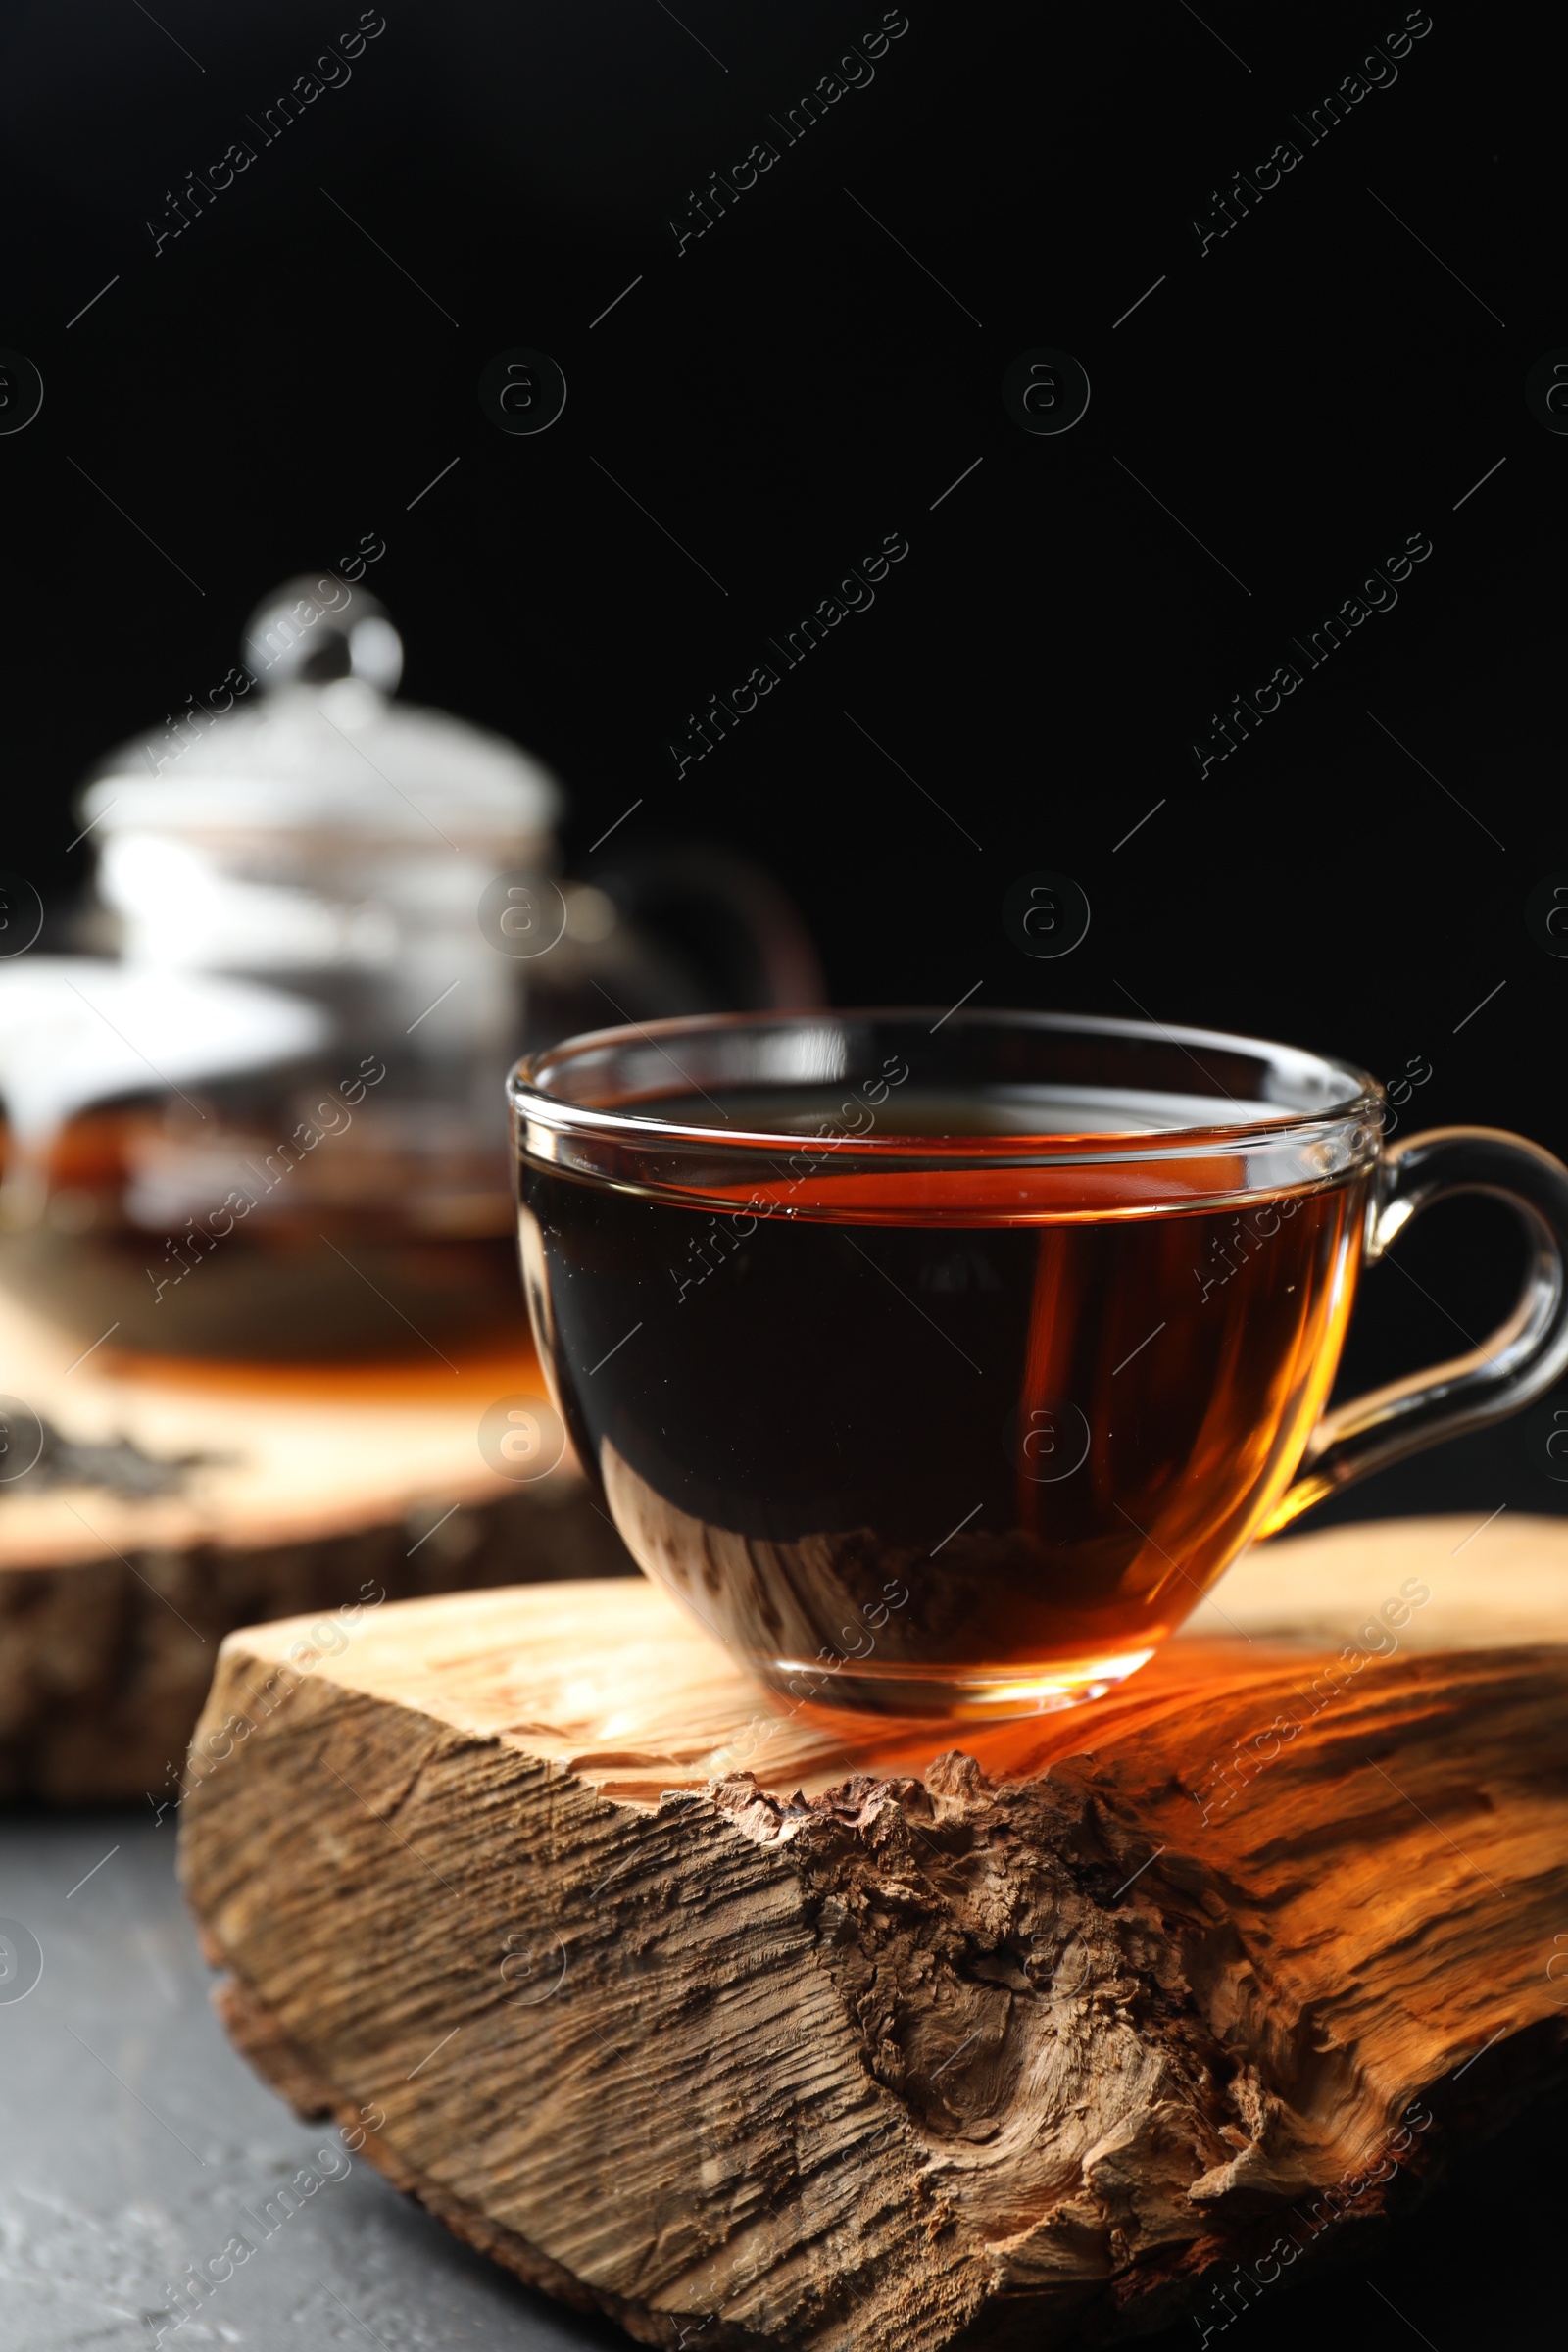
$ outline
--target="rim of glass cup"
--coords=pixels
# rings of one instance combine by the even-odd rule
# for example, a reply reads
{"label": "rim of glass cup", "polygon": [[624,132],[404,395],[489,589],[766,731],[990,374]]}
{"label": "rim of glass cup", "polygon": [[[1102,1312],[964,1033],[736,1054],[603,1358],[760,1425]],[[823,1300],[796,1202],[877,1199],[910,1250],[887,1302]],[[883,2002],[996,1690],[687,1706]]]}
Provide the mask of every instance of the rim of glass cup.
{"label": "rim of glass cup", "polygon": [[[1184,1159],[1237,1160],[1227,1182],[1194,1186],[1192,1170],[1173,1189],[1193,1206],[1196,1193],[1233,1199],[1342,1179],[1376,1162],[1381,1139],[1383,1089],[1370,1075],[1340,1059],[1237,1033],[1099,1015],[1001,1009],[890,1006],[690,1015],[581,1033],[524,1057],[512,1072],[507,1086],[524,1155],[602,1181],[731,1205],[735,1168],[784,1154],[819,1153],[821,1175],[989,1167],[992,1171],[1162,1163],[1173,1172]],[[968,1032],[1019,1030],[1174,1049],[1194,1065],[1204,1095],[1229,1099],[1246,1114],[1238,1119],[1063,1133],[1045,1130],[940,1136],[901,1133],[887,1087],[876,1114],[864,1131],[736,1126],[705,1121],[640,1112],[636,1103],[702,1095],[706,1085],[757,1092],[791,1081],[827,1089],[876,1085],[876,1073],[857,1066],[847,1049],[855,1029],[900,1030],[913,1040],[949,1031],[947,1050]],[[796,1034],[794,1056],[737,1054],[729,1069],[682,1067],[679,1042],[710,1048],[725,1038],[753,1040]],[[1202,1054],[1241,1057],[1272,1091],[1244,1102],[1203,1067]],[[1083,1081],[1088,1088],[1114,1084],[1104,1077]]]}

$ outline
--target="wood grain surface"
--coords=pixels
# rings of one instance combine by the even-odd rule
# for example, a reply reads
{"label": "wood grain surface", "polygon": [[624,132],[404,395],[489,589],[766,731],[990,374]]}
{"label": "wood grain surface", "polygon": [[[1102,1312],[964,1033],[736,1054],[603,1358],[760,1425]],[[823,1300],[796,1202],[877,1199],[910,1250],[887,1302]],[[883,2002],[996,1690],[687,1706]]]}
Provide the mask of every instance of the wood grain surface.
{"label": "wood grain surface", "polygon": [[1393,1522],[1276,1543],[1237,1565],[1188,1634],[1107,1701],[965,1735],[785,1715],[653,1586],[583,1584],[428,1598],[365,1610],[329,1656],[295,1623],[231,1635],[191,1754],[182,1864],[236,2041],[304,2114],[331,2114],[392,2180],[518,2275],[657,2343],[878,2348],[1034,2344],[1143,2331],[1190,2308],[1202,2341],[1418,2192],[1568,2078],[1568,1532],[1554,1521]]}

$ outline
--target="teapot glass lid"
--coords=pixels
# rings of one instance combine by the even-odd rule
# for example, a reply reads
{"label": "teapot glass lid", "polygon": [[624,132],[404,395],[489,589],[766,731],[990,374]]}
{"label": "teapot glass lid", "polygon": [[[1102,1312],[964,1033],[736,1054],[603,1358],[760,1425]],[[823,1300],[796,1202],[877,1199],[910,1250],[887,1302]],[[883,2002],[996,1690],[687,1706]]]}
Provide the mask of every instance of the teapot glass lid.
{"label": "teapot glass lid", "polygon": [[402,642],[377,599],[334,575],[308,575],[288,583],[259,607],[245,629],[244,659],[203,702],[191,696],[183,713],[118,747],[98,767],[79,802],[82,819],[106,835],[128,830],[345,832],[428,843],[432,832],[508,842],[548,833],[563,804],[550,771],[507,739],[441,712],[392,701],[402,668]]}

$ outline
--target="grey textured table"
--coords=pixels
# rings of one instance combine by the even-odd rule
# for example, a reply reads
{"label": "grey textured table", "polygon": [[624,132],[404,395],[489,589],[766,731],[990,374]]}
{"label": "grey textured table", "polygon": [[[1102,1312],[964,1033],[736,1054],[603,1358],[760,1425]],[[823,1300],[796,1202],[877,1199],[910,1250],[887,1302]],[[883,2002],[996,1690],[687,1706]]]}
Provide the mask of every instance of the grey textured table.
{"label": "grey textured table", "polygon": [[[42,1977],[22,1998],[31,1954],[14,1934],[23,1967],[0,1984],[0,2340],[7,2352],[149,2352],[184,2266],[217,2255],[237,2232],[257,2249],[180,2327],[165,2326],[164,2344],[316,2352],[317,2346],[425,2352],[457,2346],[530,2352],[627,2342],[619,2331],[531,2294],[391,2188],[327,2127],[300,2125],[228,2047],[208,2001],[210,1979],[173,1876],[173,1819],[100,1814],[11,1819],[0,1826],[0,1919],[21,1924],[42,1949]],[[302,2166],[326,2180],[290,2214],[275,2199]]]}
{"label": "grey textured table", "polygon": [[[146,2352],[149,2345],[249,2347],[258,2352],[380,2345],[384,2352],[564,2352],[565,2346],[626,2346],[621,2332],[540,2298],[468,2250],[344,2148],[335,2132],[299,2125],[227,2046],[206,1997],[210,1981],[173,1876],[173,1818],[101,1813],[0,1820],[0,2347],[15,2352]],[[1562,2116],[1477,2154],[1464,2179],[1394,2234],[1369,2270],[1348,2268],[1301,2291],[1266,2294],[1226,2330],[1227,2350],[1389,2352],[1399,2345],[1447,2352],[1560,2340]],[[256,2249],[178,2327],[175,2288],[185,2265],[217,2255],[235,2234]],[[288,2214],[276,2194],[305,2166],[321,2183]],[[1152,2352],[1201,2342],[1191,2321],[1152,2342]],[[32,1965],[27,1936],[37,1942],[43,1972],[26,1991]]]}

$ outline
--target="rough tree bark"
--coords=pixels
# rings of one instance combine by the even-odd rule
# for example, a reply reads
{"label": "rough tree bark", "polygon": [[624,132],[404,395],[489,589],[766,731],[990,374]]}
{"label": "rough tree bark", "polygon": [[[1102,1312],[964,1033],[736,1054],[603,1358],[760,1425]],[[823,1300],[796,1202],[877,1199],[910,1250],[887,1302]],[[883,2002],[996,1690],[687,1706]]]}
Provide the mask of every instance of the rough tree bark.
{"label": "rough tree bark", "polygon": [[954,1741],[784,1718],[651,1586],[566,1585],[409,1602],[366,1612],[333,1659],[282,1624],[230,1637],[192,1754],[182,1863],[234,2039],[303,2114],[334,2116],[354,2145],[467,2240],[555,2295],[611,2314],[642,2342],[910,2352],[1141,2332],[1191,2307],[1205,2342],[1568,2079],[1568,1649],[1540,1639],[1568,1627],[1568,1529],[1426,1520],[1287,1541],[1236,1568],[1205,1615],[1225,1638],[1184,1638],[1111,1700]]}

